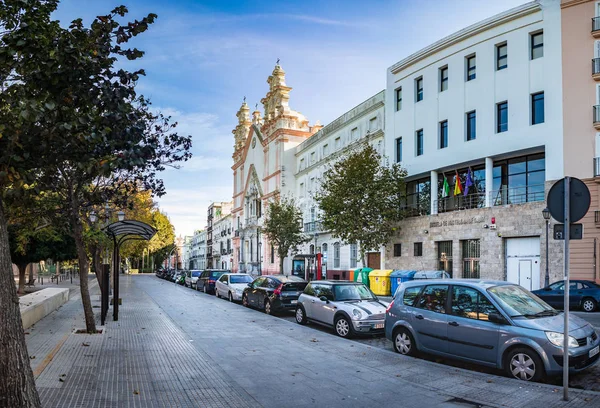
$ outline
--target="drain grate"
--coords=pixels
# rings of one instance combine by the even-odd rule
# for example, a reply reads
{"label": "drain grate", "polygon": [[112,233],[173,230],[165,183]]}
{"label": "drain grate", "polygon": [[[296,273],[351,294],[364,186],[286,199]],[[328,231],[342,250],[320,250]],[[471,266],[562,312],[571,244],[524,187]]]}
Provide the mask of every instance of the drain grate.
{"label": "drain grate", "polygon": [[457,407],[480,408],[484,408],[484,405],[471,401],[461,398],[456,397],[450,399],[446,401],[446,403],[454,405]]}

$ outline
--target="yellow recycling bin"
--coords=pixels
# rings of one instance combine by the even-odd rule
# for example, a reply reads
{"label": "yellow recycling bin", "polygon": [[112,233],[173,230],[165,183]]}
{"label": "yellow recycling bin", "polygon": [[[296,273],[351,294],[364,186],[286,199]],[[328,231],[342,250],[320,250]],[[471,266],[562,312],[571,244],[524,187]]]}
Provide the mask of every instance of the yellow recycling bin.
{"label": "yellow recycling bin", "polygon": [[391,296],[391,280],[390,276],[393,270],[374,270],[369,274],[370,288],[375,295],[382,296]]}

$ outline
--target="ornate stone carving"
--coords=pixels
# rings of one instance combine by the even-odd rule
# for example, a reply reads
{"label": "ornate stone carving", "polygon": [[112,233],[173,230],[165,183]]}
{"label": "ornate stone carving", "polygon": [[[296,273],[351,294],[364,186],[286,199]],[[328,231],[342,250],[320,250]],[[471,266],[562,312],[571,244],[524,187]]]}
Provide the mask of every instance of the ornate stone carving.
{"label": "ornate stone carving", "polygon": [[234,157],[236,152],[243,148],[246,139],[250,128],[252,124],[249,113],[250,111],[248,106],[246,103],[244,97],[244,101],[241,106],[236,115],[238,118],[238,124],[232,132],[235,136],[234,149]]}

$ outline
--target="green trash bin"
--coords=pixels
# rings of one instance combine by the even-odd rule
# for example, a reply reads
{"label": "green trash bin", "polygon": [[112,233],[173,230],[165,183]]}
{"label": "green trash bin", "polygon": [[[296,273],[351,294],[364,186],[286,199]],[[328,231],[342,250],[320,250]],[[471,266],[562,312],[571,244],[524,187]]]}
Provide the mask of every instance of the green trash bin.
{"label": "green trash bin", "polygon": [[369,276],[370,272],[374,269],[370,268],[362,268],[354,271],[354,281],[363,283],[364,284],[368,287],[370,286],[369,280]]}

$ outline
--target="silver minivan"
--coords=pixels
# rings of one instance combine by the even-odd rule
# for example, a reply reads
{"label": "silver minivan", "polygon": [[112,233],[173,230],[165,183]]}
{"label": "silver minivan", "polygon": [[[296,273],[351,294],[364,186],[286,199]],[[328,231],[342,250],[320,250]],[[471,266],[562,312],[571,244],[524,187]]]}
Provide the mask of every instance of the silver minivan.
{"label": "silver minivan", "polygon": [[[444,280],[410,281],[402,283],[394,294],[394,299],[386,311],[385,328],[386,337],[393,342],[394,349],[401,354],[413,355],[418,351],[459,359],[505,370],[508,375],[523,380],[539,380],[548,375],[562,374],[564,315],[530,292],[520,286],[503,281],[464,280]],[[600,338],[591,325],[577,316],[569,316],[569,368],[574,371],[586,369],[597,362],[600,357]]]}

